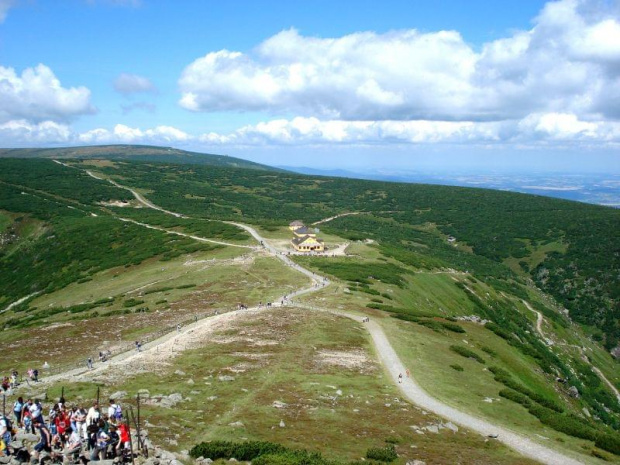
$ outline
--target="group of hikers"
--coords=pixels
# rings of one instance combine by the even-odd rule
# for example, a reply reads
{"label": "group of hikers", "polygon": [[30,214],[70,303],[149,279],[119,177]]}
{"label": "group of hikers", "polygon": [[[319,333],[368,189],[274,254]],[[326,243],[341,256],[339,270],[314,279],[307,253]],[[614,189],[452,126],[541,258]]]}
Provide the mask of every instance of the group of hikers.
{"label": "group of hikers", "polygon": [[[111,399],[107,408],[101,409],[98,402],[94,402],[88,410],[79,405],[68,406],[63,397],[50,408],[48,415],[44,415],[44,408],[40,401],[19,397],[13,404],[13,416],[0,414],[0,456],[15,455],[21,463],[31,458],[33,462],[38,462],[42,452],[47,452],[53,461],[67,463],[84,463],[120,457],[126,458],[131,455],[129,426],[123,420],[123,414],[120,404]],[[39,441],[31,451],[25,452],[22,447],[17,448],[12,445],[19,434],[35,434],[39,436]]]}
{"label": "group of hikers", "polygon": [[[12,389],[14,389],[20,384],[18,371],[13,370],[10,376],[4,376],[0,385],[1,390],[5,393]],[[34,382],[38,382],[39,372],[37,369],[28,369],[27,374],[28,380]]]}

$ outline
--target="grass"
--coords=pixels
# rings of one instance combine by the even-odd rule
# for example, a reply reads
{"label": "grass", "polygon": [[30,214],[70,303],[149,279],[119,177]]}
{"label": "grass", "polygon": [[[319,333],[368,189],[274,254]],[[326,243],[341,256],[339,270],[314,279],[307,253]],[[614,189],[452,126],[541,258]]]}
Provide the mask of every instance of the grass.
{"label": "grass", "polygon": [[[171,365],[160,364],[150,373],[139,374],[123,381],[106,382],[102,390],[103,399],[119,389],[134,395],[146,386],[151,395],[179,393],[187,400],[170,409],[145,404],[140,413],[149,423],[149,438],[171,450],[187,450],[202,441],[217,440],[237,441],[256,440],[277,442],[287,447],[322,452],[327,459],[360,460],[368,449],[380,449],[394,443],[399,465],[417,459],[433,463],[456,463],[464,457],[471,463],[534,464],[529,460],[521,458],[497,442],[485,442],[484,438],[460,430],[457,434],[445,429],[438,434],[414,435],[411,425],[423,426],[442,421],[431,415],[426,415],[402,399],[396,387],[374,360],[373,349],[361,324],[331,315],[283,308],[240,319],[209,337],[202,348],[187,351],[173,359]],[[346,366],[326,363],[325,353],[357,354],[362,360],[361,364]],[[93,395],[97,387],[81,386],[80,395]],[[286,404],[285,408],[274,408],[274,400]],[[235,381],[222,381],[219,376],[233,376]],[[74,387],[68,384],[66,392],[74,393]]]}
{"label": "grass", "polygon": [[[499,397],[499,392],[504,386],[494,381],[487,368],[474,360],[465,358],[452,352],[449,347],[456,343],[473,349],[489,348],[497,354],[490,363],[508,371],[526,387],[546,397],[562,402],[532,361],[509,346],[505,342],[482,327],[474,324],[463,324],[467,331],[467,335],[439,334],[421,326],[384,318],[381,323],[395,349],[403,361],[410,369],[417,382],[426,390],[449,405],[476,416],[487,418],[539,441],[548,446],[576,455],[593,450],[593,443],[565,435],[543,425],[522,407]],[[454,364],[461,365],[463,372],[450,368]],[[620,463],[620,457],[615,457],[611,463]],[[596,463],[592,458],[588,457],[588,463]],[[489,403],[484,399],[493,399]],[[541,440],[541,436],[548,439]]]}
{"label": "grass", "polygon": [[[95,357],[99,350],[111,349],[143,337],[162,328],[171,327],[194,316],[212,312],[216,308],[222,311],[234,309],[240,302],[252,306],[279,298],[282,294],[302,286],[307,278],[291,272],[277,259],[258,255],[243,261],[233,259],[239,256],[239,248],[225,248],[209,252],[180,257],[166,262],[151,260],[134,267],[113,269],[95,275],[92,281],[80,284],[74,283],[61,290],[34,300],[31,304],[42,311],[51,307],[67,307],[81,303],[111,297],[115,300],[108,306],[102,306],[76,315],[63,312],[41,321],[44,331],[34,328],[3,331],[3,341],[11,341],[9,355],[0,360],[0,371],[16,369],[23,371],[29,368],[42,366],[45,361],[57,367],[60,362],[67,364],[76,363],[86,358],[90,352]],[[137,308],[147,307],[151,313],[133,313],[102,318],[107,313],[127,310],[122,303],[131,299],[143,301]],[[94,345],[91,339],[82,335],[92,334],[93,330],[97,330],[97,341]],[[150,293],[146,291],[164,287],[173,287],[165,291]],[[73,347],[71,351],[62,351],[65,346]],[[30,344],[21,344],[20,340],[28,340]],[[51,336],[56,344],[48,344]],[[101,315],[95,319],[94,311]]]}

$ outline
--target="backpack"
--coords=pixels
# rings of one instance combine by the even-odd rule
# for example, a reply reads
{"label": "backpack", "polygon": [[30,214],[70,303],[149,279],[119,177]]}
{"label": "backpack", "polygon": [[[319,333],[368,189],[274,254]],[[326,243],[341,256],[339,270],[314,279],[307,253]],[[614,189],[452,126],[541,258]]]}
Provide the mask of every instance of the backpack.
{"label": "backpack", "polygon": [[121,420],[122,418],[122,409],[119,403],[118,405],[117,403],[114,414],[114,418],[117,420]]}

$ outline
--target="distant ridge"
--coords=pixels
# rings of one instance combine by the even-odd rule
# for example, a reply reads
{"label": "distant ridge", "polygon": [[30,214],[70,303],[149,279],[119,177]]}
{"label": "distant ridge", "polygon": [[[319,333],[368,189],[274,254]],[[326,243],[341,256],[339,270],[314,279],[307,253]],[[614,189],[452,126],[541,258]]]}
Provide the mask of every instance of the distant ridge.
{"label": "distant ridge", "polygon": [[107,159],[160,162],[169,163],[204,165],[241,168],[270,171],[285,171],[280,169],[234,157],[223,155],[209,154],[193,152],[167,147],[140,145],[99,145],[97,146],[87,146],[52,148],[0,148],[0,158],[48,158],[71,159]]}

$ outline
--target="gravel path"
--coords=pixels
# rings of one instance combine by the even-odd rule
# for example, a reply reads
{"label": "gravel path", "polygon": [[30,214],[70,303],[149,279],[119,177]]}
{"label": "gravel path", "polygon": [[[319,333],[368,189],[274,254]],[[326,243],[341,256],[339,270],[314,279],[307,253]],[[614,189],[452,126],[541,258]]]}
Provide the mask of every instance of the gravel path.
{"label": "gravel path", "polygon": [[[527,457],[549,465],[584,465],[581,461],[569,457],[504,428],[460,411],[441,402],[424,391],[416,381],[413,372],[409,378],[404,377],[402,383],[397,384],[402,393],[413,403],[453,422],[486,436],[491,436]],[[201,333],[212,331],[217,322],[228,318],[236,318],[245,313],[261,311],[264,307],[236,311],[205,319],[188,326],[180,332],[171,333],[146,345],[141,353],[129,351],[112,358],[109,363],[116,366],[128,364],[142,357],[153,357],[153,354],[166,353],[166,347],[171,349],[167,352],[172,352],[174,347],[183,347],[190,338],[195,339]],[[364,324],[373,340],[381,361],[395,383],[399,374],[406,371],[405,366],[399,358],[379,324],[372,320]],[[317,290],[328,284],[327,279],[296,264],[285,255],[280,253],[267,243],[254,228],[241,223],[228,222],[247,231],[260,243],[263,248],[278,258],[291,268],[309,277],[312,281],[312,287],[302,289],[288,296],[289,298]],[[178,217],[183,215],[165,210],[153,204],[131,189],[111,182],[119,187],[130,190],[139,202],[147,206]],[[84,375],[85,369],[77,369],[72,372],[65,373],[48,379]],[[351,313],[339,311],[331,312],[360,322],[360,316]],[[537,329],[541,332],[542,315],[538,315]],[[97,371],[92,369],[88,375]],[[97,370],[107,369],[103,367]],[[88,171],[91,176],[96,177]],[[329,311],[325,309],[316,310]]]}
{"label": "gravel path", "polygon": [[[405,397],[418,406],[430,411],[463,427],[470,429],[485,436],[492,436],[509,447],[527,457],[549,465],[583,465],[584,463],[535,442],[523,436],[504,428],[460,411],[441,402],[427,393],[415,380],[413,372],[408,379],[404,374],[407,369],[396,353],[379,324],[371,320],[363,325],[371,336],[380,359],[391,377],[396,383],[399,374],[403,374],[402,384],[397,384]],[[360,316],[347,312],[318,309],[359,321]]]}

